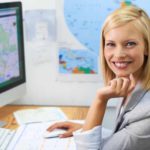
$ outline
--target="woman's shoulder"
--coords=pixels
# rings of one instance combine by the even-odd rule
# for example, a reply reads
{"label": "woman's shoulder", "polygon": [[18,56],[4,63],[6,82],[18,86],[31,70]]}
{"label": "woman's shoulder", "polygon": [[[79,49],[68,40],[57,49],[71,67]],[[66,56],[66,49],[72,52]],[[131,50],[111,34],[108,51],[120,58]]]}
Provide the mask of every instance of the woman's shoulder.
{"label": "woman's shoulder", "polygon": [[135,99],[135,96],[138,100],[140,97],[141,101],[138,102],[142,103],[146,102],[150,103],[150,90],[145,90],[141,84],[142,83],[138,83],[135,88],[132,94],[132,96],[133,94]]}
{"label": "woman's shoulder", "polygon": [[[149,118],[148,117],[150,118],[150,91],[146,90],[148,91],[145,91],[143,95],[137,103],[135,103],[135,107],[133,104],[134,108],[132,110],[131,108],[131,112],[130,110],[128,114],[127,112],[128,115],[127,116],[129,115],[129,118],[133,118],[130,120],[134,119],[132,120],[136,119],[135,120],[137,119],[138,120],[142,119],[141,120],[145,118]],[[132,100],[134,101],[133,98]]]}
{"label": "woman's shoulder", "polygon": [[146,99],[148,96],[150,99],[150,90],[146,90],[145,95]]}
{"label": "woman's shoulder", "polygon": [[149,104],[150,107],[150,90],[142,90],[146,92],[144,94],[141,101],[140,100],[140,104],[143,104],[141,105],[146,104],[144,105],[148,104]]}
{"label": "woman's shoulder", "polygon": [[148,117],[150,118],[150,90],[145,90],[138,85],[139,86],[135,88],[137,89],[133,92],[128,105],[127,110],[130,110],[125,112],[128,112],[126,113],[125,113],[124,117],[131,121],[131,120],[133,121],[137,120],[141,120]]}

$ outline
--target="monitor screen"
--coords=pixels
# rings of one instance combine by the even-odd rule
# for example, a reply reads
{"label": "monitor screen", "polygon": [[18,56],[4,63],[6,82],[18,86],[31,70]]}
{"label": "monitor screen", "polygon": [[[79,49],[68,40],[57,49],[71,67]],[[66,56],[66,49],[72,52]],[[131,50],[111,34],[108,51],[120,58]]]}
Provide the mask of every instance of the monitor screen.
{"label": "monitor screen", "polygon": [[[24,52],[23,31],[23,30],[22,7],[21,2],[8,2],[6,3],[0,3],[0,106],[11,102],[17,99],[17,93],[20,97],[22,95],[20,91],[19,90],[15,90],[15,88],[20,88],[20,84],[21,85],[25,83],[25,63]],[[10,92],[13,91],[13,95],[12,93],[7,93],[5,92]]]}

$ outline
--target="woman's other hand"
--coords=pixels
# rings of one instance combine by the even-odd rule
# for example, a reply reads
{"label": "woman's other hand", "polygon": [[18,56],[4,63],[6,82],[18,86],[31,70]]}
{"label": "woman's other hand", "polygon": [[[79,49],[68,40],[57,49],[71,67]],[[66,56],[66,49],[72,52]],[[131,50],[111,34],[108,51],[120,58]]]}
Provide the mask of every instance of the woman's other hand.
{"label": "woman's other hand", "polygon": [[65,133],[60,135],[59,137],[62,138],[64,138],[72,136],[74,131],[78,130],[78,129],[82,128],[83,125],[78,123],[68,122],[70,121],[66,121],[64,122],[59,122],[55,123],[48,128],[47,131],[51,131],[50,132],[54,130],[55,129],[64,129],[67,131]]}

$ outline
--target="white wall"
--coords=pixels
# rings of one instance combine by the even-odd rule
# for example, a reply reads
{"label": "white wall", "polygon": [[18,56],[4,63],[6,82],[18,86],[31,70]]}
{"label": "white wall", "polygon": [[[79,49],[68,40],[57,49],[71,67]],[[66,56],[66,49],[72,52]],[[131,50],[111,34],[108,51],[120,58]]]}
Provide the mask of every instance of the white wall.
{"label": "white wall", "polygon": [[[92,100],[93,100],[96,92],[98,88],[102,86],[102,84],[101,80],[98,82],[60,82],[56,80],[57,73],[57,69],[56,65],[57,61],[57,49],[58,51],[57,45],[58,47],[57,42],[53,42],[49,43],[48,48],[49,46],[49,51],[48,53],[50,57],[44,62],[42,63],[34,63],[33,60],[35,53],[33,49],[31,49],[30,45],[29,47],[25,41],[26,72],[27,84],[27,91],[25,97],[21,99],[23,100],[17,102],[17,104],[46,105],[69,105],[86,106],[90,105]],[[41,8],[46,9],[55,9],[56,7],[55,0],[22,0],[23,4],[23,10],[30,9],[37,9]],[[112,104],[116,104],[115,100]],[[38,58],[37,56],[36,59]]]}

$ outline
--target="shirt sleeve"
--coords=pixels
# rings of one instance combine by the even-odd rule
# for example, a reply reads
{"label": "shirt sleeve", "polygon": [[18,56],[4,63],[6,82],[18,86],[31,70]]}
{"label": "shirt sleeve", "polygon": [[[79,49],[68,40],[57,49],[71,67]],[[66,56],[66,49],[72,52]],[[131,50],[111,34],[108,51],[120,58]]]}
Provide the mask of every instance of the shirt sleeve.
{"label": "shirt sleeve", "polygon": [[150,126],[148,126],[150,123],[150,119],[148,118],[144,119],[136,122],[134,122],[123,128],[115,133],[111,134],[111,135],[104,138],[103,139],[102,126],[97,126],[90,130],[83,132],[81,131],[83,130],[79,130],[73,133],[74,137],[74,140],[76,144],[76,149],[79,150],[149,150],[150,148]]}
{"label": "shirt sleeve", "polygon": [[82,129],[78,130],[73,133],[75,144],[76,142],[76,146],[77,150],[99,150],[100,148],[102,136],[102,128],[101,126],[97,126],[92,129],[84,132],[82,132]]}

